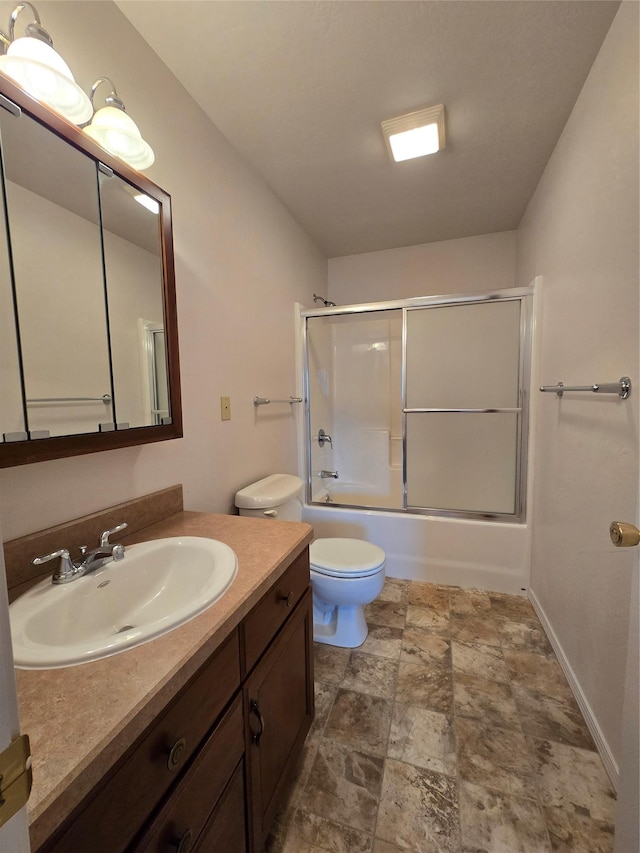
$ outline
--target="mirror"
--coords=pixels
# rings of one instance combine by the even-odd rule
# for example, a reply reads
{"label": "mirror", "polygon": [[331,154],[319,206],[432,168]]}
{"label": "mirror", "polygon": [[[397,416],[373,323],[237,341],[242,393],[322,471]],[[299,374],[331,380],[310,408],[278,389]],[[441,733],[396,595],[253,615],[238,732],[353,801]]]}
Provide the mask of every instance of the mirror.
{"label": "mirror", "polygon": [[4,164],[4,186],[16,311],[2,316],[2,336],[11,324],[19,335],[26,416],[26,432],[43,437],[98,432],[100,422],[113,421],[100,227],[98,220],[99,201],[96,163],[25,114],[16,117],[5,110],[0,110],[0,135]]}
{"label": "mirror", "polygon": [[0,144],[2,153],[0,255],[0,467],[178,437],[182,436],[170,203],[169,196],[149,181],[95,145],[85,134],[27,96],[7,80],[0,79],[0,98]]}
{"label": "mirror", "polygon": [[[131,427],[149,426],[163,421],[156,419],[155,404],[148,388],[148,358],[146,338],[140,334],[140,323],[151,323],[163,328],[161,235],[159,225],[160,206],[155,200],[114,174],[110,176],[101,173],[99,177],[108,311],[111,330],[111,347],[115,400],[115,419],[118,424],[126,423]],[[162,375],[166,387],[166,358],[155,367]],[[165,419],[169,417],[168,405],[162,415]]]}

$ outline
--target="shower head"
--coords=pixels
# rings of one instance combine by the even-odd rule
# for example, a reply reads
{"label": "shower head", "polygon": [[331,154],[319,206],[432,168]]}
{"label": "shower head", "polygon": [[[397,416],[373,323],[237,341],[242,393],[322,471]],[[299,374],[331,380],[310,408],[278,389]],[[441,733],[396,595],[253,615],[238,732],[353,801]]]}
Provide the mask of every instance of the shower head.
{"label": "shower head", "polygon": [[319,301],[325,307],[335,307],[336,303],[326,299],[323,297],[314,293],[313,296],[314,302],[317,304]]}

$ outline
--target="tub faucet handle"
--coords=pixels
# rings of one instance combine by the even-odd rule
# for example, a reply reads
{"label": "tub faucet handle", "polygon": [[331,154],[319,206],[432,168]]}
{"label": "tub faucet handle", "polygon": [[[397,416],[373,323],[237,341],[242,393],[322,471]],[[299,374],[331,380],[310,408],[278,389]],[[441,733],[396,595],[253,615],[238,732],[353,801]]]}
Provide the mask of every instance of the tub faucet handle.
{"label": "tub faucet handle", "polygon": [[328,443],[333,450],[332,437],[326,433],[322,427],[318,432],[317,439],[318,443],[321,448],[324,447],[324,443]]}

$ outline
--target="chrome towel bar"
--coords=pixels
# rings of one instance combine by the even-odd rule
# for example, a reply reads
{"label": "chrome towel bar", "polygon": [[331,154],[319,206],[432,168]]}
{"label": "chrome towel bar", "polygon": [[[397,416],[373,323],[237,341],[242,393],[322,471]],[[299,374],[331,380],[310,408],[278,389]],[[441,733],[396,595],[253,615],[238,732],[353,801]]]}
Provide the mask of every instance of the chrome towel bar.
{"label": "chrome towel bar", "polygon": [[253,399],[254,406],[258,406],[273,403],[286,403],[290,404],[303,402],[303,399],[299,397],[290,397],[287,399],[273,399],[255,396]]}
{"label": "chrome towel bar", "polygon": [[559,382],[553,386],[541,386],[539,391],[543,392],[556,393],[559,397],[563,396],[564,392],[588,392],[610,394],[616,394],[622,399],[626,399],[630,396],[631,390],[631,381],[629,377],[622,377],[617,383],[607,383],[595,384],[584,386],[569,386]]}

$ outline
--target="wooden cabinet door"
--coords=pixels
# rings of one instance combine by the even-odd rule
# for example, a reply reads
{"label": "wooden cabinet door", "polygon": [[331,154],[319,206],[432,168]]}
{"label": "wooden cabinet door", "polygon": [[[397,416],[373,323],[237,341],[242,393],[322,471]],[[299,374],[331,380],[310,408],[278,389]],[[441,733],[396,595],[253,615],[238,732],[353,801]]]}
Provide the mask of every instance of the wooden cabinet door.
{"label": "wooden cabinet door", "polygon": [[314,709],[313,678],[311,589],[308,589],[299,604],[245,684],[244,691],[246,747],[249,769],[250,801],[250,821],[255,853],[263,850],[263,844],[278,806],[278,800],[299,758],[301,748],[313,718]]}

